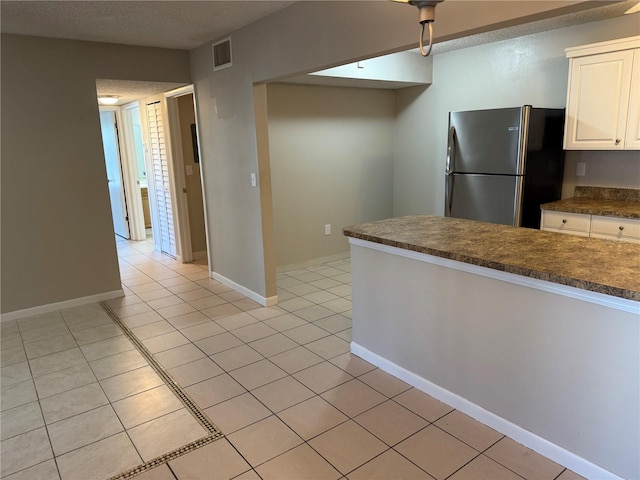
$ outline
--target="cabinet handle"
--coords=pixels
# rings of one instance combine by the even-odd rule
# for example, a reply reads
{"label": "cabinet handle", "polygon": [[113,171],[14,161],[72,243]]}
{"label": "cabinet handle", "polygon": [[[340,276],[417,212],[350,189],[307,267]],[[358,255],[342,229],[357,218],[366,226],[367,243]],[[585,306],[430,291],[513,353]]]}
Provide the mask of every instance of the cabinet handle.
{"label": "cabinet handle", "polygon": [[621,141],[621,139],[615,139],[615,143],[616,145],[620,143]]}
{"label": "cabinet handle", "polygon": [[624,226],[619,226],[619,230],[622,231],[624,230]]}
{"label": "cabinet handle", "polygon": [[563,224],[566,224],[567,222],[566,218],[565,220],[564,218],[562,221]]}

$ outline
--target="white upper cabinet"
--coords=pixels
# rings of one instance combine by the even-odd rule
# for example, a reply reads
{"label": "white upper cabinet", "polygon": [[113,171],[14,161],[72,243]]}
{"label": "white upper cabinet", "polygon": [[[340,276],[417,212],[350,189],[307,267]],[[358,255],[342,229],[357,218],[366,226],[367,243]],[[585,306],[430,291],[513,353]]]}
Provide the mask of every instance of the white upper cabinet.
{"label": "white upper cabinet", "polygon": [[570,63],[564,144],[566,150],[605,150],[640,149],[640,36],[619,40],[571,48],[565,51]]}

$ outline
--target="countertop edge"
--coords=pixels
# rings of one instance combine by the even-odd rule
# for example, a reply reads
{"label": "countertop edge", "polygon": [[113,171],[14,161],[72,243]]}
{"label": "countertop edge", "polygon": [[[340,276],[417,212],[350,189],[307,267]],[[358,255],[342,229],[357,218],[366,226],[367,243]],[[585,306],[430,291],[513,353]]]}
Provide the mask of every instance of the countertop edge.
{"label": "countertop edge", "polygon": [[[599,201],[591,199],[576,199],[572,198],[543,204],[540,206],[541,210],[602,216],[631,219],[640,219],[640,202],[620,202],[625,207],[632,207],[638,211],[631,211],[609,206],[598,205]],[[611,204],[611,201],[602,201],[603,204],[607,203]],[[586,205],[580,205],[579,202],[584,202]]]}
{"label": "countertop edge", "polygon": [[373,235],[361,233],[351,230],[355,225],[342,229],[345,236],[411,251],[435,256],[451,260],[536,279],[576,288],[597,293],[609,295],[628,300],[640,302],[640,292],[607,285],[590,281],[513,265],[509,265],[494,261],[448,251],[421,246],[384,238]]}

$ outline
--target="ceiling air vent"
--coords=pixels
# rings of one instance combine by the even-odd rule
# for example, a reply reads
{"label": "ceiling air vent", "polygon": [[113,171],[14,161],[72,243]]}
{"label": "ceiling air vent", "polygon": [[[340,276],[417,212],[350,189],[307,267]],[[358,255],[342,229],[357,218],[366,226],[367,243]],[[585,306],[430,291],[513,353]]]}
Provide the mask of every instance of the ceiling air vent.
{"label": "ceiling air vent", "polygon": [[229,38],[213,44],[213,59],[214,71],[230,67],[232,66],[231,40],[232,39]]}

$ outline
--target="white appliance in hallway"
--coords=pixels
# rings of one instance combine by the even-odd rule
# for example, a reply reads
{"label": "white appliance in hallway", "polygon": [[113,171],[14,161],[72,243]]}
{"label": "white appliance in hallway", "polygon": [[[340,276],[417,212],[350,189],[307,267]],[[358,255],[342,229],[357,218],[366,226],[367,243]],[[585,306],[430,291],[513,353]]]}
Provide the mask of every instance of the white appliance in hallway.
{"label": "white appliance in hallway", "polygon": [[130,239],[130,231],[126,200],[125,195],[123,181],[116,116],[114,111],[100,111],[100,119],[102,136],[111,206],[115,234],[127,239]]}

